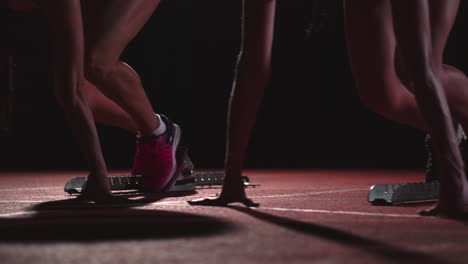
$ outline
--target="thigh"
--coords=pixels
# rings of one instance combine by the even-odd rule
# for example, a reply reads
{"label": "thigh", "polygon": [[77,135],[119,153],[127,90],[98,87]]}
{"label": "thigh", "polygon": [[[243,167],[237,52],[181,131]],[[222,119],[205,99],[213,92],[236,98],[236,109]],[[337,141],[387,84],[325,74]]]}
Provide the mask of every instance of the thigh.
{"label": "thigh", "polygon": [[424,82],[428,75],[432,73],[432,40],[429,1],[423,0],[414,0],[410,1],[396,0],[392,0],[392,11],[393,23],[395,31],[395,35],[407,70],[414,82],[419,81]]}
{"label": "thigh", "polygon": [[77,88],[76,83],[81,83],[84,79],[83,61],[84,59],[84,40],[82,24],[82,17],[81,8],[79,0],[48,0],[42,2],[43,7],[48,18],[53,37],[54,53],[54,68],[56,88],[68,95],[72,92],[75,93]]}
{"label": "thigh", "polygon": [[459,0],[428,0],[429,5],[430,17],[431,36],[432,48],[432,58],[434,61],[434,66],[439,68],[436,70],[440,70],[443,62],[443,54],[445,47],[446,43],[454,23],[458,10],[460,2]]}
{"label": "thigh", "polygon": [[258,64],[264,67],[268,67],[269,68],[273,37],[275,15],[276,1],[274,0],[243,0],[243,24],[242,29],[243,40],[242,47],[243,53],[251,56],[255,56]]}
{"label": "thigh", "polygon": [[[429,5],[430,19],[430,36],[427,41],[431,43],[431,54],[430,58],[432,62],[433,70],[438,73],[444,72],[443,61],[443,56],[446,43],[455,20],[459,5],[459,0],[432,0],[428,1]],[[412,90],[413,85],[408,72],[409,70],[407,65],[403,61],[399,47],[396,49],[395,66],[397,74],[400,79],[406,86]]]}
{"label": "thigh", "polygon": [[393,30],[390,0],[362,0],[358,1],[348,0],[345,3],[345,24],[348,52],[350,59],[351,67],[358,91],[361,94],[391,93],[392,85],[386,85],[384,84],[398,81],[395,71],[395,65],[394,60],[396,43]]}
{"label": "thigh", "polygon": [[117,60],[127,45],[139,32],[151,16],[161,0],[102,0],[98,1],[94,0],[81,0],[83,8],[83,17],[85,32],[86,52],[96,52],[110,60]]}

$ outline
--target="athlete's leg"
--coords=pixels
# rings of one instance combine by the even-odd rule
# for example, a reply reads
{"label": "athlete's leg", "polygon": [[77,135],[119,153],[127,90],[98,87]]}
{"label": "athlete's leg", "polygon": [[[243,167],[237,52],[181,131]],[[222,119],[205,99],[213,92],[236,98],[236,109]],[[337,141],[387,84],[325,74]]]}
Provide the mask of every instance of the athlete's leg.
{"label": "athlete's leg", "polygon": [[446,65],[443,64],[443,55],[446,43],[454,23],[457,13],[459,5],[459,0],[452,0],[448,1],[440,0],[433,0],[428,1],[430,10],[432,49],[432,54],[431,58],[434,71],[441,79],[451,111],[456,120],[461,124],[465,131],[468,131],[468,109],[466,106],[468,103],[468,80],[463,72],[452,66]]}
{"label": "athlete's leg", "polygon": [[[122,128],[133,133],[138,133],[138,128],[131,116],[117,104],[113,101],[108,98],[98,89],[93,84],[86,80],[81,88],[83,97],[87,101],[93,116],[95,122],[106,125]],[[64,103],[62,97],[61,99],[60,94],[56,94],[57,101],[62,108],[64,107]]]}
{"label": "athlete's leg", "polygon": [[389,0],[362,0],[360,1],[345,1],[345,24],[348,50],[352,72],[361,100],[374,111],[394,121],[421,129],[425,131],[426,126],[424,121],[421,117],[419,110],[413,95],[401,82],[396,73],[395,68],[395,51],[396,43],[392,26],[391,5]]}
{"label": "athlete's leg", "polygon": [[[396,44],[393,31],[390,4],[388,0],[355,1],[345,2],[345,15],[348,50],[351,60],[351,65],[359,94],[365,104],[378,113],[394,121],[415,127],[426,131],[425,123],[422,119],[413,94],[408,90],[412,89],[403,65],[400,61],[400,56],[395,55]],[[464,106],[468,104],[468,89],[463,88],[468,86],[466,77],[463,72],[451,66],[442,64],[443,50],[456,15],[459,1],[455,0],[451,1],[436,0],[429,1],[431,13],[431,37],[433,45],[433,61],[436,72],[440,73],[441,80],[445,89],[452,113],[463,124],[467,124],[468,109]],[[464,129],[468,129],[467,125],[463,125]]]}
{"label": "athlete's leg", "polygon": [[121,107],[116,103],[107,97],[94,85],[90,82],[86,81],[83,87],[83,93],[85,98],[89,103],[90,107],[92,111],[95,122],[106,125],[118,127],[122,128],[126,130],[135,134],[138,132],[138,126],[130,115]]}
{"label": "athlete's leg", "polygon": [[[117,104],[130,115],[141,136],[137,141],[137,149],[132,169],[132,174],[139,174],[143,176],[142,186],[145,191],[163,191],[170,187],[175,179],[177,166],[175,156],[180,137],[180,128],[164,117],[156,117],[151,104],[147,97],[137,73],[128,65],[120,60],[121,53],[128,44],[138,33],[150,17],[161,0],[103,0],[99,1],[89,0],[82,0],[86,9],[84,13],[86,51],[85,72],[87,79],[99,88],[106,97],[94,92],[94,98],[115,108],[106,108],[106,115],[113,115],[113,119],[123,123],[129,117],[124,115],[122,111],[114,111],[119,109],[115,107]],[[112,99],[116,104],[109,102],[106,98]],[[96,113],[97,117],[104,113]],[[95,104],[103,105],[99,102]]]}
{"label": "athlete's leg", "polygon": [[56,91],[64,101],[64,111],[71,127],[80,142],[89,165],[90,172],[85,194],[86,198],[97,201],[106,200],[111,196],[110,187],[106,178],[107,174],[107,170],[100,146],[92,115],[86,101],[83,97],[81,91],[81,87],[84,82],[84,45],[81,12],[80,4],[79,0],[44,0],[43,4],[50,23],[53,35],[54,51],[54,84]]}
{"label": "athlete's leg", "polygon": [[225,170],[226,174],[221,194],[216,198],[188,202],[191,204],[200,205],[225,205],[235,202],[239,202],[243,203],[247,206],[258,206],[247,198],[241,176],[247,147],[251,132],[255,122],[259,105],[262,99],[264,90],[269,80],[271,69],[271,52],[273,37],[275,5],[275,0],[244,0],[243,37],[236,76],[232,91],[229,105],[227,139],[227,148],[225,164]]}
{"label": "athlete's leg", "polygon": [[[136,125],[143,136],[149,136],[159,125],[159,119],[155,118],[152,106],[146,95],[138,75],[130,66],[120,61],[120,56],[127,44],[136,36],[158,5],[161,0],[118,0],[104,1],[82,0],[85,9],[84,16],[86,49],[85,72],[87,79],[100,89],[102,94],[89,89],[87,91],[94,100],[93,105],[106,105],[112,107],[106,108],[93,108],[98,121],[105,121],[99,117],[104,114],[99,110],[106,109],[105,117],[114,116],[106,121],[115,120],[115,125],[122,127],[122,123],[129,122],[125,112],[131,116],[135,124],[126,124],[125,127],[132,127]],[[112,104],[109,99],[113,100],[117,105]],[[124,111],[116,107],[118,104]]]}
{"label": "athlete's leg", "polygon": [[458,146],[458,141],[456,137],[450,112],[443,87],[431,61],[432,51],[430,16],[428,0],[415,0],[411,1],[397,0],[392,0],[392,11],[395,34],[407,72],[413,83],[415,97],[426,124],[432,140],[440,175],[440,191],[438,207],[431,212],[448,217],[459,217],[468,211],[468,184],[466,180],[463,163]]}

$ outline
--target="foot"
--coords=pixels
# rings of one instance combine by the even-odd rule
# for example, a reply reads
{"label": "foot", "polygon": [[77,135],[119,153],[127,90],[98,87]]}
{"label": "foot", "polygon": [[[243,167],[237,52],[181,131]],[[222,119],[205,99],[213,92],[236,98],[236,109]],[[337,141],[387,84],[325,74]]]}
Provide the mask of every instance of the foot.
{"label": "foot", "polygon": [[232,203],[241,203],[245,205],[247,207],[258,207],[260,203],[256,203],[251,200],[244,195],[229,195],[231,196],[221,194],[220,196],[216,196],[205,198],[197,199],[189,201],[187,201],[190,205],[209,206],[226,206]]}
{"label": "foot", "polygon": [[447,206],[443,207],[438,204],[431,208],[424,210],[422,210],[418,213],[423,216],[434,216],[451,219],[459,219],[464,220],[468,219],[468,205],[465,205],[461,207],[457,206]]}
{"label": "foot", "polygon": [[425,210],[420,211],[419,214],[423,216],[435,216],[452,219],[468,219],[468,193],[461,191],[458,195],[454,195],[458,192],[449,193],[452,195],[443,195],[437,204],[430,208]]}
{"label": "foot", "polygon": [[432,207],[428,209],[422,210],[418,212],[421,216],[437,216],[439,213],[439,208],[438,204],[437,204]]}
{"label": "foot", "polygon": [[168,118],[160,114],[161,119],[166,125],[167,129],[165,133],[159,136],[152,136],[148,138],[138,138],[136,143],[137,151],[134,160],[132,171],[132,175],[142,175],[142,191],[147,192],[160,192],[171,186],[176,179],[175,175],[177,170],[176,153],[177,148],[180,138],[181,131],[178,125],[170,122]]}
{"label": "foot", "polygon": [[[438,169],[435,160],[431,137],[428,134],[425,139],[425,144],[427,156],[425,175],[426,175],[426,182],[430,182],[439,181]],[[460,152],[466,165],[468,161],[468,140],[462,128],[459,124],[455,124],[455,129],[459,146]],[[467,167],[464,169],[468,169],[468,165]]]}

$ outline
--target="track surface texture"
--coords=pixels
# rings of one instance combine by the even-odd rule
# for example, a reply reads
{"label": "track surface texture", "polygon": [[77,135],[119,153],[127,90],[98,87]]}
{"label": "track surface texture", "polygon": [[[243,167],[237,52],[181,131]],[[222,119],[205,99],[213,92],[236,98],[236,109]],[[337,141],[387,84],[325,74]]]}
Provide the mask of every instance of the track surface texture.
{"label": "track surface texture", "polygon": [[[156,195],[125,194],[133,200],[141,202],[130,205],[67,204],[67,200],[75,198],[63,192],[64,183],[72,177],[85,176],[83,172],[0,173],[0,263],[81,263],[224,263],[409,263],[468,263],[468,226],[463,222],[430,217],[420,217],[416,212],[434,204],[428,203],[418,203],[396,206],[373,206],[366,201],[369,186],[379,183],[397,183],[423,181],[422,171],[328,170],[249,170],[244,173],[250,177],[252,183],[259,183],[260,187],[247,189],[248,195],[262,206],[256,209],[249,209],[235,204],[230,207],[196,207],[186,204],[187,200],[214,195],[219,192],[220,188],[198,189],[195,193],[173,194],[168,196]],[[115,175],[122,175],[126,172],[111,172]]]}

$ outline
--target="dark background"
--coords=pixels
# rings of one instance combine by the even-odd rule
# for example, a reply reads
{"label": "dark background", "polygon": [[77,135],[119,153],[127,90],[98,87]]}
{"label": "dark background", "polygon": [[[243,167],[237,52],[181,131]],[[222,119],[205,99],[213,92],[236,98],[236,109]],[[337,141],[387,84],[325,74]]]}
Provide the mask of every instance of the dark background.
{"label": "dark background", "polygon": [[[249,149],[246,168],[370,168],[419,169],[425,166],[424,134],[411,128],[394,123],[376,115],[360,103],[350,74],[343,30],[342,5],[316,10],[304,9],[304,1],[284,1],[278,0],[273,57],[273,77],[267,89]],[[138,36],[124,52],[122,59],[134,67],[139,74],[156,111],[167,115],[182,126],[182,144],[189,147],[191,157],[197,168],[222,168],[225,146],[224,140],[227,104],[233,76],[233,68],[239,44],[240,1],[200,0],[170,0],[162,3]],[[84,169],[85,165],[76,142],[65,123],[63,115],[54,100],[50,75],[50,51],[46,21],[40,14],[31,15],[13,14],[2,18],[3,33],[2,45],[14,47],[16,64],[15,82],[16,92],[14,117],[11,132],[0,134],[0,170]],[[110,169],[130,169],[134,149],[134,135],[117,128],[98,126],[103,150]],[[465,19],[467,4],[462,3],[457,23],[447,47],[446,63],[468,71],[466,33],[468,29]],[[307,33],[311,25],[320,25],[318,32]]]}

